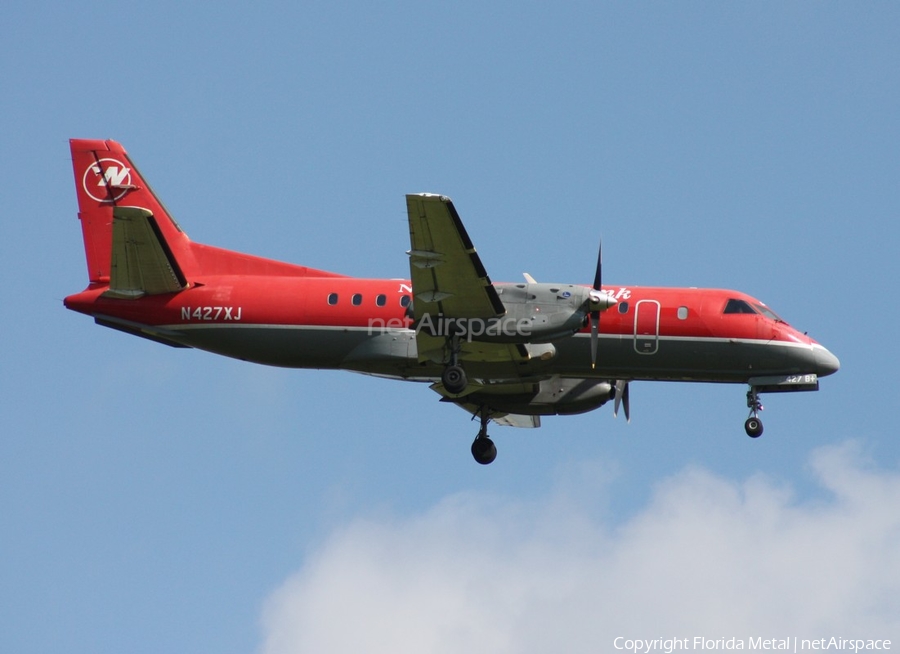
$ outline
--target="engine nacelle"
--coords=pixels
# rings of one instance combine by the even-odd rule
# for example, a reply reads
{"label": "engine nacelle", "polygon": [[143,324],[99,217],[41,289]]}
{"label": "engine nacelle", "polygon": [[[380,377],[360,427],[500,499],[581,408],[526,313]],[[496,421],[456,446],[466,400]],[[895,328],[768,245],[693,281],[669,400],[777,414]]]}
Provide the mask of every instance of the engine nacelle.
{"label": "engine nacelle", "polygon": [[448,318],[439,314],[435,316],[426,313],[418,322],[414,328],[439,337],[457,336],[464,341],[503,343],[548,343],[570,337],[584,327],[588,311],[604,311],[617,302],[604,292],[581,286],[543,283],[523,283],[519,284],[495,284],[496,288],[506,310],[504,315],[491,318]]}
{"label": "engine nacelle", "polygon": [[478,319],[459,319],[443,326],[443,334],[458,333],[462,339],[473,341],[509,343],[548,343],[569,337],[583,328],[587,310],[592,306],[590,288],[568,284],[531,283],[513,284],[494,284],[506,310],[505,315],[484,320]]}

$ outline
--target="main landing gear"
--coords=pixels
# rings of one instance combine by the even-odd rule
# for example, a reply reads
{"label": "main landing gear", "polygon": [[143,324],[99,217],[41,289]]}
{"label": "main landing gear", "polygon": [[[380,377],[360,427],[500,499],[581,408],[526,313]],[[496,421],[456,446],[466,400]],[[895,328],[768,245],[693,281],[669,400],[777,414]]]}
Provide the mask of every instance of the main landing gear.
{"label": "main landing gear", "polygon": [[749,418],[745,422],[745,428],[747,435],[753,438],[758,438],[763,432],[763,425],[761,420],[758,416],[758,413],[763,410],[763,406],[759,398],[757,387],[751,386],[747,394],[747,405],[750,410]]}
{"label": "main landing gear", "polygon": [[[441,373],[441,382],[445,390],[452,395],[458,395],[464,393],[468,382],[466,372],[459,363],[460,343],[460,335],[453,335],[448,340],[447,344],[449,348],[449,363]],[[483,405],[476,414],[480,421],[480,429],[471,446],[471,453],[476,462],[482,465],[487,465],[493,462],[497,455],[497,448],[487,433],[487,426],[490,421],[490,410]]]}
{"label": "main landing gear", "polygon": [[455,364],[451,364],[444,369],[441,376],[441,380],[444,387],[449,393],[456,394],[462,393],[465,389],[467,385],[467,376],[462,366]]}
{"label": "main landing gear", "polygon": [[490,420],[489,412],[486,408],[482,408],[479,412],[478,417],[480,418],[481,424],[478,434],[472,444],[471,449],[472,454],[476,462],[482,465],[487,465],[493,462],[497,455],[497,448],[487,433],[487,425]]}
{"label": "main landing gear", "polygon": [[441,377],[442,386],[450,393],[456,395],[462,393],[465,389],[467,385],[467,377],[465,371],[459,363],[460,340],[458,335],[454,335],[448,341],[450,352],[450,362],[443,371]]}

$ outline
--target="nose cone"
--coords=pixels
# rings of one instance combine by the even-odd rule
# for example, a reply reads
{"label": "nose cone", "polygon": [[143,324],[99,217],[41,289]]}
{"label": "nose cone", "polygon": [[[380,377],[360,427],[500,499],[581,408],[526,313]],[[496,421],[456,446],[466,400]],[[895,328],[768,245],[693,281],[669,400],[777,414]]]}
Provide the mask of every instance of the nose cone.
{"label": "nose cone", "polygon": [[836,372],[840,369],[840,360],[828,350],[820,345],[815,344],[815,356],[818,376],[825,376],[830,375]]}

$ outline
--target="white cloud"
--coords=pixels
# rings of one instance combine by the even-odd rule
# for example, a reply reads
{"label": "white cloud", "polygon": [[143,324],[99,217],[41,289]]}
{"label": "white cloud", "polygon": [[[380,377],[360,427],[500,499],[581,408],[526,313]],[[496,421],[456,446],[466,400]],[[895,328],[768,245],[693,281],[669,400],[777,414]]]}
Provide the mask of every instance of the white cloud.
{"label": "white cloud", "polygon": [[336,533],[268,601],[263,613],[264,654],[303,652],[429,653],[460,652],[613,652],[613,638],[706,637],[891,638],[900,647],[900,472],[877,469],[865,461],[853,443],[818,450],[811,456],[811,468],[827,497],[799,502],[788,488],[760,475],[739,483],[693,467],[659,484],[647,505],[617,527],[596,516],[578,492],[598,493],[597,484],[565,482],[550,498],[530,503],[464,494],[448,498],[424,514],[402,519],[359,520]]}

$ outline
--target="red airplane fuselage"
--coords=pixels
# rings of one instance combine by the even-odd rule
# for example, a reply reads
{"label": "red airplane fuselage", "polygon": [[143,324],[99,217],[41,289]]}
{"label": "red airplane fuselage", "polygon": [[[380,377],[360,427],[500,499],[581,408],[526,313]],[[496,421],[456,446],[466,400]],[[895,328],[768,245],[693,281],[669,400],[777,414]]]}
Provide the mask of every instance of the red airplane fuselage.
{"label": "red airplane fuselage", "polygon": [[[292,368],[339,368],[414,379],[440,378],[440,365],[421,365],[416,358],[414,325],[405,308],[413,291],[409,280],[364,279],[348,277],[310,277],[298,266],[298,276],[215,275],[197,278],[191,287],[179,293],[144,297],[134,300],[103,297],[108,286],[100,284],[65,299],[66,307],[127,330],[131,324],[135,333],[252,362]],[[568,341],[554,344],[558,352],[547,360],[536,358],[526,363],[523,373],[538,374],[548,371],[560,375],[602,379],[663,380],[746,383],[752,377],[812,373],[822,376],[833,373],[839,365],[825,348],[781,320],[758,312],[724,313],[728,301],[738,300],[753,308],[763,304],[745,294],[729,290],[615,286],[603,288],[620,301],[612,310],[603,313],[600,323],[600,351],[597,368],[591,369],[588,353],[588,326]],[[393,347],[372,351],[372,356],[353,356],[371,341],[389,337]],[[467,364],[473,376],[492,364]]]}

